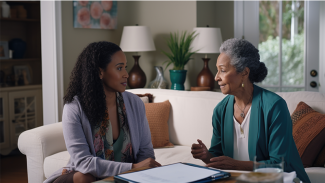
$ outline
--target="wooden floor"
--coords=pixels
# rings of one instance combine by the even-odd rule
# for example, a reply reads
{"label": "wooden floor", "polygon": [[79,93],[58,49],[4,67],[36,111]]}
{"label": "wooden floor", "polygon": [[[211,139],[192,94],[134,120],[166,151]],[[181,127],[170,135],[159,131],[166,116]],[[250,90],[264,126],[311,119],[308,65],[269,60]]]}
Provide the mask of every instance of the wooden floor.
{"label": "wooden floor", "polygon": [[18,153],[12,153],[12,154],[5,156],[0,156],[0,183],[28,183],[27,172],[27,167],[26,156],[22,154]]}

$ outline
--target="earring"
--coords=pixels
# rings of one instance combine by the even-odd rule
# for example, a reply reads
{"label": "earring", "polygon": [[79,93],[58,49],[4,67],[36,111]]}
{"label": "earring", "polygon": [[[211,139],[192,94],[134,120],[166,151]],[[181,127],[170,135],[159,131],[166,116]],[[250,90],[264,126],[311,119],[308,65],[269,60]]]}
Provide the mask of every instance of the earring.
{"label": "earring", "polygon": [[242,83],[242,87],[244,87],[244,83]]}

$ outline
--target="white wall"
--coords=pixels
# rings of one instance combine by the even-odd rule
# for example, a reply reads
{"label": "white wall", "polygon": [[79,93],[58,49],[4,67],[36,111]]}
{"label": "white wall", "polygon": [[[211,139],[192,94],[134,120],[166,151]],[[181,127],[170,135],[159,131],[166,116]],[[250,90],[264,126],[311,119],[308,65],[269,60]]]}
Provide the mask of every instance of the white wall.
{"label": "white wall", "polygon": [[[156,51],[152,52],[144,52],[140,53],[141,57],[139,62],[147,77],[147,84],[156,77],[154,66],[162,64],[168,58],[161,53],[162,50],[168,51],[168,48],[165,39],[168,37],[170,32],[181,31],[191,31],[196,25],[196,1],[182,2],[163,2],[157,1],[153,2],[145,1],[134,1],[130,2],[124,1],[118,1],[118,26],[116,30],[77,29],[73,27],[73,16],[72,18],[73,7],[72,2],[62,2],[62,9],[63,57],[64,79],[64,91],[66,92],[69,83],[70,75],[79,54],[81,53],[82,49],[92,42],[99,41],[108,41],[113,42],[119,45],[122,32],[124,26],[133,25],[137,24],[142,25],[149,26],[153,37],[156,48]],[[134,53],[126,53],[129,71],[133,67],[134,61],[132,54]],[[190,72],[188,75],[185,85],[186,90],[190,88],[192,82],[189,78]],[[165,78],[170,82],[169,71],[167,71],[172,68],[170,65],[164,73]],[[185,68],[191,70],[193,66],[191,63]]]}
{"label": "white wall", "polygon": [[[221,29],[221,33],[222,35],[223,41],[234,37],[234,2],[230,1],[197,1],[197,27],[205,27],[208,25],[211,27],[216,27]],[[192,61],[194,66],[192,70],[188,71],[191,73],[190,80],[196,84],[196,80],[197,76],[203,67],[203,63],[202,59],[204,56],[204,54],[196,54],[194,58],[195,58],[194,62]],[[210,58],[209,67],[214,76],[217,72],[216,63],[219,54],[211,54],[207,56]],[[218,84],[215,81],[215,88],[219,88]]]}

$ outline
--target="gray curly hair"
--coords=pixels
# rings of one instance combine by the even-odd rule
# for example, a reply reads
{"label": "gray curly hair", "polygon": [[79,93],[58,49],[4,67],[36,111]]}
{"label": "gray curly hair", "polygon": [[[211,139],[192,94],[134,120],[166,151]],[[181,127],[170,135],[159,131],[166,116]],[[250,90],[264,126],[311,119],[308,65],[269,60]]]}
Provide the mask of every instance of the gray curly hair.
{"label": "gray curly hair", "polygon": [[257,83],[263,81],[267,75],[268,71],[265,65],[265,63],[261,62],[260,63],[260,59],[259,50],[254,47],[251,43],[246,40],[242,39],[232,38],[234,39],[229,39],[224,42],[221,46],[220,49],[220,53],[224,53],[228,55],[229,56],[231,61],[232,62],[229,63],[235,67],[237,72],[242,72],[247,66],[250,70],[249,79],[252,83]]}

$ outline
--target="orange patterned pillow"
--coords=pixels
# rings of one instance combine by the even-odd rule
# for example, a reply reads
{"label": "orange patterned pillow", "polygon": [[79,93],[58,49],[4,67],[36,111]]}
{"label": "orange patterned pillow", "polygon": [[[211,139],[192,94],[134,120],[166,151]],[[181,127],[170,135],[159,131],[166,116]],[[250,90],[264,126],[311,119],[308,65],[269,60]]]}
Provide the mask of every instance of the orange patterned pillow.
{"label": "orange patterned pillow", "polygon": [[167,101],[159,103],[147,103],[145,104],[146,114],[150,129],[151,133],[151,137],[152,143],[154,148],[163,147],[174,147],[174,146],[169,140],[168,122],[170,110],[170,103],[167,99]]}
{"label": "orange patterned pillow", "polygon": [[309,106],[303,102],[300,102],[295,110],[291,116],[293,124],[293,137],[297,147],[300,156],[303,163],[304,167],[312,167],[316,159],[319,155],[323,148],[325,144],[325,114],[322,114],[314,110]]}

